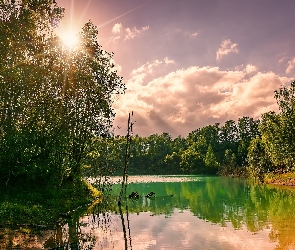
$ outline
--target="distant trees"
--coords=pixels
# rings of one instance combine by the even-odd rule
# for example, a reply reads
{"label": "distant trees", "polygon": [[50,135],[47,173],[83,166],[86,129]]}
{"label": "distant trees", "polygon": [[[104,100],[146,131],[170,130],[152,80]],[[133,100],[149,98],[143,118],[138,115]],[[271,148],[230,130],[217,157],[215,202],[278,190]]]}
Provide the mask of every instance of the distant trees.
{"label": "distant trees", "polygon": [[[292,82],[290,87],[283,87],[274,93],[280,109],[280,113],[270,112],[263,114],[260,121],[246,116],[239,118],[237,122],[230,120],[226,121],[222,127],[220,124],[209,125],[192,131],[186,138],[180,137],[173,139],[169,134],[165,133],[160,135],[156,134],[146,137],[134,136],[132,140],[131,151],[130,165],[129,169],[131,174],[218,174],[230,176],[235,176],[248,175],[256,177],[263,178],[264,174],[272,171],[281,172],[294,171],[295,155],[295,82]],[[124,138],[117,137],[116,140],[124,140]]]}
{"label": "distant trees", "polygon": [[[253,138],[259,134],[258,127],[259,122],[248,117],[244,117],[239,120],[237,125],[233,120],[226,121],[223,127],[218,124],[209,125],[191,132],[186,138],[180,137],[173,139],[170,134],[166,133],[160,134],[154,134],[147,137],[133,136],[131,146],[131,151],[129,165],[129,174],[210,174],[239,175],[246,171],[246,157],[248,153],[248,146]],[[102,143],[107,143],[108,152],[117,152],[124,148],[125,138],[117,136]],[[119,153],[113,154],[106,159],[109,165],[118,171],[119,162],[123,162],[124,155]],[[102,161],[104,157],[99,158]]]}
{"label": "distant trees", "polygon": [[90,22],[85,24],[80,33],[78,48],[71,50],[65,48],[60,40],[54,33],[55,24],[62,18],[64,10],[51,0],[41,1],[5,1],[0,4],[0,55],[4,60],[0,61],[0,179],[8,184],[14,179],[38,182],[48,182],[60,184],[69,177],[72,179],[80,176],[82,163],[86,156],[94,136],[101,137],[107,135],[114,115],[112,108],[113,94],[123,93],[124,87],[122,80],[117,74],[112,63],[112,55],[103,50],[97,41],[97,28]]}

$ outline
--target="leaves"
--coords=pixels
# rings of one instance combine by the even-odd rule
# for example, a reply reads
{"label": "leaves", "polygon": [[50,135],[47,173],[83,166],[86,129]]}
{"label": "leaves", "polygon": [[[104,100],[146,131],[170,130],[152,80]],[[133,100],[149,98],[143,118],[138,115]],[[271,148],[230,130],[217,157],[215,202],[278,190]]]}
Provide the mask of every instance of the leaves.
{"label": "leaves", "polygon": [[80,176],[82,161],[86,157],[88,149],[87,145],[91,143],[94,136],[102,137],[108,134],[114,115],[112,107],[113,95],[124,93],[125,87],[121,78],[113,70],[113,54],[105,52],[97,42],[97,28],[90,22],[86,23],[79,35],[80,36],[79,49],[75,50],[66,50],[55,33],[52,19],[56,23],[62,18],[64,10],[50,0],[35,1],[35,0],[3,4],[0,4],[0,49],[0,57],[8,59],[0,61],[0,101],[1,105],[0,122],[1,131],[0,136],[0,175],[7,179],[10,174],[16,178],[21,176],[26,179],[35,181],[41,179],[60,184],[70,176]]}

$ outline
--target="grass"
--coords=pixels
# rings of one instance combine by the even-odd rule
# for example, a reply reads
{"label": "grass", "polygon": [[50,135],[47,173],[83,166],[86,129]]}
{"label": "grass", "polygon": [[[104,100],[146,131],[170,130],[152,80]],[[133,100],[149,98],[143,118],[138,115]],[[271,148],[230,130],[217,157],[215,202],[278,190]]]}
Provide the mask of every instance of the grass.
{"label": "grass", "polygon": [[19,228],[20,226],[27,225],[38,227],[52,228],[58,220],[68,217],[71,217],[71,213],[77,208],[90,203],[103,195],[97,189],[84,180],[75,180],[77,181],[67,183],[61,187],[52,187],[48,188],[42,187],[15,186],[8,189],[1,189],[0,194],[0,226],[4,227],[15,227]]}
{"label": "grass", "polygon": [[264,183],[269,184],[274,184],[290,186],[295,186],[295,172],[287,172],[289,173],[284,173],[280,174],[276,173],[270,173],[265,175],[264,178]]}

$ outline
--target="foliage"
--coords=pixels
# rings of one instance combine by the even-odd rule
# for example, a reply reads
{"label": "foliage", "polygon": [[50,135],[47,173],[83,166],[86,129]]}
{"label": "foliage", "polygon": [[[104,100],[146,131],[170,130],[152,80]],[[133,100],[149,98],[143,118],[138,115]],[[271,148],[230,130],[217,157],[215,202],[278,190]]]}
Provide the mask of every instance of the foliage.
{"label": "foliage", "polygon": [[[259,135],[258,126],[260,122],[248,117],[239,118],[238,124],[231,120],[227,121],[223,127],[218,124],[210,125],[194,130],[185,138],[179,136],[173,139],[171,135],[167,133],[160,134],[154,134],[147,137],[133,136],[130,148],[129,174],[211,174],[240,175],[245,171],[246,159],[250,142],[256,135]],[[89,151],[92,158],[88,160],[86,173],[91,176],[95,176],[101,169],[103,173],[112,174],[121,174],[120,169],[123,163],[126,141],[125,137],[119,136],[106,139],[95,138],[93,142],[93,151]],[[96,160],[92,157],[96,155]]]}
{"label": "foliage", "polygon": [[52,0],[32,1],[6,1],[0,5],[0,56],[8,60],[1,60],[0,65],[0,169],[1,181],[8,185],[18,179],[59,186],[68,178],[72,179],[81,177],[81,167],[94,136],[103,137],[107,135],[114,116],[112,105],[115,94],[123,93],[124,89],[122,78],[117,75],[112,62],[112,54],[103,50],[97,41],[97,28],[90,22],[86,23],[79,34],[79,43],[76,48],[70,49],[66,48],[54,32],[55,25],[61,20],[64,11]]}
{"label": "foliage", "polygon": [[265,150],[265,146],[261,139],[262,138],[256,138],[251,141],[249,148],[248,157],[248,164],[249,162],[248,171],[251,177],[259,177],[263,175],[265,173],[270,171],[270,169],[271,163],[266,154]]}
{"label": "foliage", "polygon": [[54,187],[36,190],[34,186],[27,186],[21,190],[17,187],[5,188],[1,188],[0,203],[0,225],[9,225],[9,226],[26,224],[27,225],[40,225],[43,227],[53,227],[56,222],[63,217],[63,213],[69,215],[78,207],[90,203],[97,198],[102,196],[102,193],[85,181],[83,180],[75,180],[74,183],[70,183],[63,185],[59,190]]}
{"label": "foliage", "polygon": [[208,148],[205,159],[205,163],[206,167],[208,167],[210,169],[209,172],[216,173],[217,168],[218,170],[219,164],[216,160],[216,158],[214,154],[214,152],[211,145],[209,145]]}
{"label": "foliage", "polygon": [[277,115],[275,112],[269,112],[262,115],[261,123],[259,126],[259,130],[261,134],[261,139],[255,139],[251,144],[248,156],[252,172],[261,173],[266,173],[271,171],[278,172],[287,172],[295,170],[295,103],[295,81],[293,81],[289,87],[282,87],[278,90],[274,92],[280,111]]}

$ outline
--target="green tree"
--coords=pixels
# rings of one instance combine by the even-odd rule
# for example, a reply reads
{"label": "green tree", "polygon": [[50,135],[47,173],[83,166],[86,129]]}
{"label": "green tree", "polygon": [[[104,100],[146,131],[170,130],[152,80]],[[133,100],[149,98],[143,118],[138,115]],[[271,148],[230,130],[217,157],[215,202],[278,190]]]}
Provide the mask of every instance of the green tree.
{"label": "green tree", "polygon": [[249,176],[262,178],[264,173],[268,172],[268,171],[272,170],[272,164],[266,152],[265,145],[261,139],[262,138],[254,138],[250,143],[248,155],[247,157],[249,166],[248,167],[248,171],[250,175]]}
{"label": "green tree", "polygon": [[214,175],[217,171],[219,166],[219,164],[216,159],[214,152],[211,145],[209,145],[208,148],[205,159],[205,164],[208,169],[209,174],[210,173],[214,173]]}
{"label": "green tree", "polygon": [[189,148],[183,151],[180,157],[181,157],[180,167],[182,172],[184,173],[191,174],[200,174],[204,173],[204,164],[203,157],[199,152],[195,150],[191,147],[189,147]]}
{"label": "green tree", "polygon": [[246,165],[247,156],[248,152],[248,148],[250,145],[251,140],[252,140],[257,137],[260,137],[261,135],[259,131],[259,128],[260,120],[255,120],[252,118],[245,116],[243,117],[238,119],[238,126],[237,124],[238,130],[238,154],[239,158],[238,160],[238,164],[242,165]]}
{"label": "green tree", "polygon": [[91,22],[86,23],[79,35],[79,43],[76,49],[70,50],[65,48],[60,40],[54,33],[54,24],[59,22],[64,12],[52,0],[28,1],[6,1],[0,5],[1,18],[0,29],[1,57],[8,60],[1,60],[0,67],[0,108],[1,112],[0,155],[0,175],[7,180],[21,177],[26,180],[54,182],[61,184],[67,177],[80,177],[82,162],[87,154],[88,145],[94,136],[102,137],[108,134],[114,114],[112,108],[113,94],[123,93],[124,89],[122,78],[117,75],[112,62],[112,54],[105,52],[97,42],[97,29]]}
{"label": "green tree", "polygon": [[220,174],[225,176],[234,175],[234,171],[237,166],[236,156],[234,152],[230,149],[226,149],[224,153],[224,156],[223,161],[221,165]]}
{"label": "green tree", "polygon": [[295,81],[293,81],[290,87],[283,87],[276,91],[275,92],[275,97],[277,101],[280,111],[278,114],[271,112],[262,115],[262,120],[261,124],[259,128],[261,132],[262,136],[262,142],[264,143],[265,147],[266,154],[268,155],[271,162],[274,167],[283,171],[293,171],[295,168],[295,100]]}

